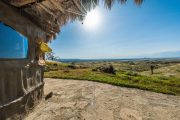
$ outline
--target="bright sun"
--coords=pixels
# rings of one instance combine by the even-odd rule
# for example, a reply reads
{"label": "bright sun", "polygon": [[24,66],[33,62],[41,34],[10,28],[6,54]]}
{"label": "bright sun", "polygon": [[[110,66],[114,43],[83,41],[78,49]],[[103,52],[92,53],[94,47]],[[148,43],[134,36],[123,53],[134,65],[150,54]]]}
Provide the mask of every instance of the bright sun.
{"label": "bright sun", "polygon": [[89,12],[88,12],[85,18],[84,23],[85,27],[89,29],[97,29],[99,27],[100,23],[100,13],[98,9],[97,8],[93,10]]}

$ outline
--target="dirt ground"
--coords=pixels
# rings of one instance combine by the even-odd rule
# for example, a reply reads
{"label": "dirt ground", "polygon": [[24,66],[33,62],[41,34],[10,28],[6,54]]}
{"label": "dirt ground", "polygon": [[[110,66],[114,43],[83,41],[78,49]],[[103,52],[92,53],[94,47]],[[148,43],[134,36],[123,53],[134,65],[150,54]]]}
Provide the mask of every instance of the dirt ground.
{"label": "dirt ground", "polygon": [[136,89],[119,87],[101,83],[86,81],[71,80],[51,79],[45,79],[45,95],[49,93],[49,92],[53,92],[55,94],[49,100],[44,100],[35,108],[33,112],[29,114],[25,120],[180,120],[180,96],[175,96],[167,95],[145,91]]}

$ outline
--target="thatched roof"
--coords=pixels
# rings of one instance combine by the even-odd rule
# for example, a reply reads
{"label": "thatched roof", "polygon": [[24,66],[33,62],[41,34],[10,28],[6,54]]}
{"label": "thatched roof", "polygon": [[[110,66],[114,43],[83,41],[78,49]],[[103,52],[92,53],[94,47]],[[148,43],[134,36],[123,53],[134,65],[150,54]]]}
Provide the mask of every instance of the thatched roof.
{"label": "thatched roof", "polygon": [[[69,20],[83,20],[88,10],[93,8],[98,4],[99,0],[0,0],[7,4],[11,5],[13,8],[18,9],[19,13],[26,17],[35,24],[46,33],[48,39],[54,38],[56,35],[56,33],[60,32],[61,26],[65,25]],[[104,0],[105,5],[107,8],[111,8],[115,0]],[[134,0],[138,5],[142,3],[143,0]],[[128,0],[116,0],[121,3],[124,3]]]}

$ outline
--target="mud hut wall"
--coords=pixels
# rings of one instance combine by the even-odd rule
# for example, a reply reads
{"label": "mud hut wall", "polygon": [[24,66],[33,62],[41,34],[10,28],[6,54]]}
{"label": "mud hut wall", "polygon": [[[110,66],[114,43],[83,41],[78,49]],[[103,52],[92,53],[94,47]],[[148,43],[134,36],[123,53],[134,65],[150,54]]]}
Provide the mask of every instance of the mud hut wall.
{"label": "mud hut wall", "polygon": [[[47,39],[46,32],[41,29],[26,17],[27,16],[21,15],[21,14],[16,8],[12,7],[11,6],[4,3],[5,2],[0,1],[0,22],[1,22],[11,27],[21,34],[28,38],[29,44],[28,55],[28,59],[23,61],[17,60],[19,61],[10,61],[12,62],[8,64],[10,65],[5,64],[5,65],[10,67],[13,66],[22,66],[19,64],[26,64],[31,62],[32,63],[36,62],[36,39],[39,38],[43,39],[46,43],[48,41]],[[3,64],[3,61],[1,61],[0,64],[4,65]],[[18,64],[15,64],[16,63]]]}
{"label": "mud hut wall", "polygon": [[0,107],[13,101],[21,97],[38,85],[43,84],[43,76],[42,78],[43,72],[43,68],[36,65],[37,62],[36,57],[36,45],[35,41],[37,37],[41,37],[42,39],[46,40],[46,33],[39,28],[34,24],[26,18],[21,15],[21,13],[15,9],[1,1],[0,2],[0,9],[1,7],[0,16],[0,21],[5,24],[10,26],[14,29],[28,38],[29,42],[29,54],[27,59],[23,60],[0,60]]}
{"label": "mud hut wall", "polygon": [[28,58],[24,60],[0,60],[0,107],[3,105],[7,104],[19,98],[24,96],[27,93],[32,90],[39,85],[45,84],[43,82],[43,66],[39,66],[37,63],[36,56],[35,51],[36,53],[36,46],[34,40],[32,40],[32,38],[35,39],[35,37],[31,37],[31,40],[29,40],[29,58]]}
{"label": "mud hut wall", "polygon": [[11,102],[21,97],[22,97],[29,92],[39,86],[43,84],[44,84],[43,79],[43,67],[22,67],[16,68],[18,67],[2,68],[1,66],[0,71],[0,106],[2,106]]}
{"label": "mud hut wall", "polygon": [[21,81],[21,71],[16,69],[8,68],[10,69],[0,69],[0,77],[1,75],[0,80],[0,106],[8,103],[9,102],[10,102],[22,96],[23,94],[23,93],[21,85],[22,84]]}
{"label": "mud hut wall", "polygon": [[35,46],[33,41],[31,39],[30,44],[30,53],[29,51],[30,58],[29,58],[26,60],[0,60],[0,106],[7,104],[21,97],[22,97],[30,91],[34,89],[36,87],[43,84],[43,66],[39,66],[37,63],[36,57],[34,52],[36,52]]}

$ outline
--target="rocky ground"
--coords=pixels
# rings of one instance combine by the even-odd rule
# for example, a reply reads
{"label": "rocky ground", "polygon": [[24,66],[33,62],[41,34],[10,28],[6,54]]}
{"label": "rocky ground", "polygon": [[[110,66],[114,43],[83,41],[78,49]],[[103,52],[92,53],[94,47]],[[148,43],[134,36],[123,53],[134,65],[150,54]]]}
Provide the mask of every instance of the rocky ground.
{"label": "rocky ground", "polygon": [[33,112],[28,115],[25,120],[180,120],[180,96],[174,96],[145,91],[136,89],[119,87],[101,83],[86,81],[71,80],[53,79],[45,79],[45,94],[46,96],[49,92],[53,92],[53,96],[47,100],[43,100],[33,111]]}

